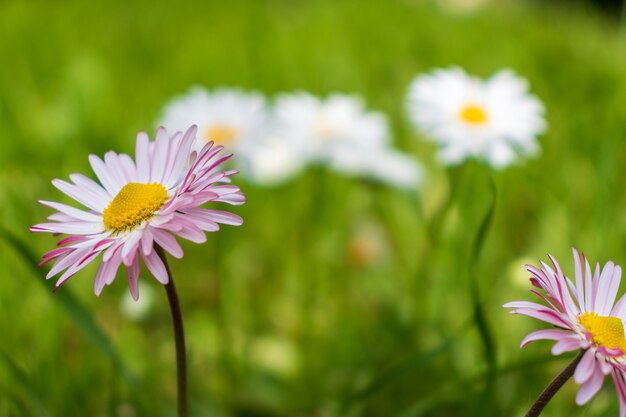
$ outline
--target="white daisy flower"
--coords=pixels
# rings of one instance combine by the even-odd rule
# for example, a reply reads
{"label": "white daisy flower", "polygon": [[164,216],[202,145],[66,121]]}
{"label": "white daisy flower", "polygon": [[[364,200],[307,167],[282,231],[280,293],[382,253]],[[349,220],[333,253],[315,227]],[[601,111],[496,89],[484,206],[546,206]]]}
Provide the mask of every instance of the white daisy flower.
{"label": "white daisy flower", "polygon": [[183,130],[194,124],[198,126],[198,134],[196,148],[201,149],[205,143],[212,141],[217,145],[224,146],[228,151],[237,153],[238,157],[245,158],[258,144],[259,139],[265,135],[268,121],[268,113],[265,99],[260,93],[247,92],[237,89],[219,88],[211,92],[201,87],[197,86],[190,89],[187,94],[177,97],[165,106],[162,119],[158,123],[171,131]]}
{"label": "white daisy flower", "polygon": [[262,141],[263,145],[250,152],[245,162],[246,166],[245,171],[248,178],[257,184],[265,186],[273,186],[284,182],[300,173],[306,165],[306,161],[301,152],[298,152],[290,141],[274,136],[269,136]]}
{"label": "white daisy flower", "polygon": [[284,94],[278,97],[275,110],[275,125],[277,135],[289,139],[306,158],[318,162],[326,162],[338,151],[348,150],[377,149],[387,145],[389,141],[389,132],[387,119],[382,113],[366,111],[362,100],[357,97],[343,94],[333,94],[323,100],[305,92],[289,94]]}
{"label": "white daisy flower", "polygon": [[494,168],[502,168],[511,164],[520,156],[529,156],[537,153],[539,149],[536,137],[545,131],[546,127],[543,104],[534,96],[528,93],[529,87],[527,81],[517,76],[511,70],[502,70],[486,81],[468,75],[462,68],[454,67],[447,69],[438,69],[429,74],[417,76],[410,87],[408,102],[410,116],[416,128],[441,145],[440,157],[444,163],[454,165],[472,157],[484,159]]}
{"label": "white daisy flower", "polygon": [[369,177],[396,186],[409,188],[417,185],[421,177],[421,170],[418,163],[408,156],[393,150],[390,145],[390,131],[387,118],[383,113],[366,110],[363,100],[355,96],[335,93],[325,99],[321,99],[305,92],[290,94],[282,94],[277,100],[275,112],[275,132],[279,137],[288,138],[292,150],[300,154],[306,160],[329,165],[331,169],[350,176]]}
{"label": "white daisy flower", "polygon": [[212,141],[237,154],[235,165],[243,170],[247,178],[258,185],[271,186],[285,181],[300,172],[305,162],[301,152],[295,149],[293,141],[281,140],[271,134],[272,122],[265,98],[261,95],[236,89],[219,88],[211,92],[201,87],[193,87],[189,93],[175,99],[165,107],[164,115],[160,123],[172,130],[193,123],[197,125],[199,134],[196,148],[200,149],[207,141]]}

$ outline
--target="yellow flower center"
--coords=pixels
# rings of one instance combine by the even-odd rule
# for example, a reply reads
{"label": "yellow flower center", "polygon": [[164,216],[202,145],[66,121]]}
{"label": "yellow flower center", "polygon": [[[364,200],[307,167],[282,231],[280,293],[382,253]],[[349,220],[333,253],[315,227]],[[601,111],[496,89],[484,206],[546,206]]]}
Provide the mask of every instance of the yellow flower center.
{"label": "yellow flower center", "polygon": [[597,313],[589,312],[579,315],[579,322],[584,326],[585,330],[591,334],[593,343],[597,346],[602,346],[611,349],[618,348],[626,352],[626,342],[623,323],[621,319],[616,317],[599,316]]}
{"label": "yellow flower center", "polygon": [[239,131],[240,130],[232,126],[225,124],[218,124],[220,123],[208,126],[205,131],[205,137],[206,141],[213,141],[216,145],[220,145],[224,146],[232,142],[237,138]]}
{"label": "yellow flower center", "polygon": [[324,114],[320,114],[313,123],[313,128],[318,135],[323,139],[333,139],[337,137],[339,133],[336,127]]}
{"label": "yellow flower center", "polygon": [[142,184],[144,183],[127,183],[116,195],[103,212],[103,222],[106,229],[117,233],[129,230],[138,226],[143,222],[151,218],[157,210],[161,208],[167,199],[167,192],[163,185],[156,183]]}
{"label": "yellow flower center", "polygon": [[486,123],[488,119],[488,116],[483,107],[473,104],[468,104],[461,110],[460,115],[461,120],[469,124],[478,125]]}

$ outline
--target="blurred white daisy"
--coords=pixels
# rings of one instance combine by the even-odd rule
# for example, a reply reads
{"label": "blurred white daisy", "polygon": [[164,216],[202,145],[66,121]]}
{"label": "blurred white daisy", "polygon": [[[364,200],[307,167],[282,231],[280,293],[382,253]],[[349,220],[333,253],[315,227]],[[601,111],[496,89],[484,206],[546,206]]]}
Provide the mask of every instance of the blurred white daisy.
{"label": "blurred white daisy", "polygon": [[443,162],[451,165],[458,164],[468,158],[474,157],[486,160],[493,168],[502,168],[514,162],[518,156],[530,156],[538,152],[539,148],[536,137],[545,131],[544,106],[537,98],[529,93],[528,82],[508,70],[500,71],[485,81],[467,74],[462,68],[455,67],[446,69],[438,69],[429,74],[420,75],[411,83],[408,100],[409,114],[416,127],[431,139],[439,143],[441,147],[440,156]]}
{"label": "blurred white daisy", "polygon": [[173,130],[191,123],[198,125],[198,140],[195,148],[200,149],[205,143],[211,140],[238,155],[233,161],[236,168],[241,168],[248,180],[259,185],[270,186],[286,181],[300,172],[305,163],[302,152],[296,149],[294,141],[280,139],[272,134],[272,118],[265,99],[261,94],[235,89],[220,88],[211,92],[201,87],[193,87],[187,94],[176,98],[165,106],[163,118],[159,123]]}
{"label": "blurred white daisy", "polygon": [[327,162],[337,151],[348,150],[354,150],[377,149],[388,144],[389,140],[389,131],[387,119],[382,113],[367,111],[362,100],[354,96],[342,94],[333,94],[324,100],[305,92],[290,94],[283,94],[277,98],[275,112],[275,125],[278,136],[287,138],[310,160],[320,162]]}
{"label": "blurred white daisy", "polygon": [[387,118],[383,113],[367,110],[362,100],[355,96],[335,93],[325,99],[321,99],[308,93],[301,92],[292,94],[282,94],[277,100],[275,112],[275,130],[278,136],[290,139],[292,151],[298,152],[306,160],[316,163],[328,164],[331,169],[350,176],[367,177],[401,187],[414,187],[422,176],[419,164],[413,159],[392,149],[390,142],[390,131]]}
{"label": "blurred white daisy", "polygon": [[162,119],[158,123],[172,131],[183,130],[194,124],[198,126],[198,132],[196,148],[201,149],[204,144],[212,140],[216,145],[224,146],[230,152],[236,152],[238,156],[245,158],[258,144],[259,139],[265,135],[268,121],[268,113],[265,99],[261,94],[252,92],[245,92],[239,89],[219,88],[213,91],[209,91],[201,87],[197,86],[190,89],[188,93],[175,98],[165,106]]}
{"label": "blurred white daisy", "polygon": [[258,147],[252,152],[249,153],[245,161],[246,167],[245,171],[248,178],[257,184],[265,186],[272,186],[284,182],[300,173],[303,169],[307,162],[301,152],[298,152],[290,142],[284,139],[272,136],[269,136],[262,141],[263,145]]}

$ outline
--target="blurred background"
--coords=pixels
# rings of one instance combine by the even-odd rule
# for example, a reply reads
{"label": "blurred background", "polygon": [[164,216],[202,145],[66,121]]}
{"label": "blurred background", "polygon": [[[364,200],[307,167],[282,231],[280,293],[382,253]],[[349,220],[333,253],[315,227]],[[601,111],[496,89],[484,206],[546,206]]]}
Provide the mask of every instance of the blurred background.
{"label": "blurred background", "polygon": [[[507,301],[531,298],[525,265],[554,254],[571,274],[571,247],[578,247],[592,260],[626,262],[624,170],[626,163],[626,18],[621,1],[405,0],[166,2],[0,1],[0,361],[0,416],[174,416],[176,403],[174,344],[164,289],[143,270],[140,304],[131,303],[123,274],[97,299],[93,294],[94,262],[54,295],[37,258],[56,243],[51,236],[29,234],[28,227],[50,214],[37,199],[68,201],[49,182],[77,171],[92,176],[86,155],[114,150],[133,154],[135,133],[145,129],[153,136],[163,104],[192,85],[242,87],[272,95],[302,89],[321,96],[335,91],[361,94],[369,106],[390,116],[395,146],[421,160],[427,175],[420,189],[403,190],[368,181],[346,178],[322,169],[309,169],[282,185],[263,188],[237,178],[249,202],[233,210],[245,218],[243,227],[225,227],[201,246],[181,241],[186,257],[172,262],[186,322],[189,354],[191,411],[194,416],[238,417],[423,416],[522,416],[546,384],[572,359],[550,356],[550,342],[539,342],[519,350],[521,338],[544,325],[525,317],[508,315],[501,305]],[[477,162],[447,170],[435,160],[435,146],[412,131],[404,108],[408,85],[417,73],[455,64],[483,77],[507,66],[530,81],[532,91],[546,104],[549,131],[540,138],[542,155],[521,165],[493,173]],[[611,382],[583,409],[574,405],[576,386],[571,380],[546,409],[543,416],[616,416],[617,398]],[[481,236],[481,223],[490,225]]]}

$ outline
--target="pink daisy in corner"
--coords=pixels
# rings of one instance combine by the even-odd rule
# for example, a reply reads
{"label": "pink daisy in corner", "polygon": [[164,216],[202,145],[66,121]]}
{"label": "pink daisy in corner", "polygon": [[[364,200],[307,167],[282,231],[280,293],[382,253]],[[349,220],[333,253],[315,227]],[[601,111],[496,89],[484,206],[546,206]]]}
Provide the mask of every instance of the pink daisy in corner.
{"label": "pink daisy in corner", "polygon": [[626,340],[624,330],[624,320],[626,320],[626,295],[615,302],[621,279],[621,267],[610,261],[602,268],[597,263],[593,272],[588,261],[574,249],[575,282],[566,276],[555,259],[550,256],[554,269],[542,261],[540,269],[529,265],[525,266],[532,275],[530,279],[532,285],[544,291],[545,295],[536,290],[530,290],[546,304],[542,304],[526,301],[516,301],[505,304],[504,308],[512,308],[511,314],[522,314],[551,324],[554,328],[535,331],[524,338],[521,347],[538,340],[556,340],[551,352],[556,355],[569,351],[583,350],[584,353],[574,372],[575,382],[581,385],[576,397],[576,404],[582,405],[588,402],[601,388],[606,375],[611,375],[617,391],[620,404],[620,417],[626,417],[626,383],[624,377],[626,366]]}
{"label": "pink daisy in corner", "polygon": [[233,155],[219,155],[222,147],[209,142],[198,152],[193,151],[197,127],[193,126],[184,133],[178,132],[170,136],[164,128],[158,129],[154,143],[150,141],[146,133],[140,132],[137,137],[135,162],[129,155],[107,152],[103,160],[94,155],[88,157],[100,184],[81,174],[70,174],[71,183],[57,179],[52,181],[54,186],[84,206],[86,210],[55,202],[39,201],[43,204],[57,211],[48,218],[52,222],[33,225],[30,231],[69,235],[58,242],[58,247],[45,254],[41,265],[57,260],[48,274],[47,279],[63,272],[56,284],[56,289],[101,254],[102,258],[95,279],[94,291],[98,296],[105,286],[112,283],[120,266],[126,266],[129,289],[134,299],[138,299],[138,279],[141,259],[157,280],[163,284],[168,284],[168,274],[164,264],[153,248],[156,243],[177,259],[184,254],[175,235],[197,243],[206,241],[205,231],[218,231],[219,224],[242,225],[242,218],[229,212],[198,207],[216,201],[238,206],[246,201],[238,186],[230,185],[230,177],[238,171],[219,171],[219,166]]}

